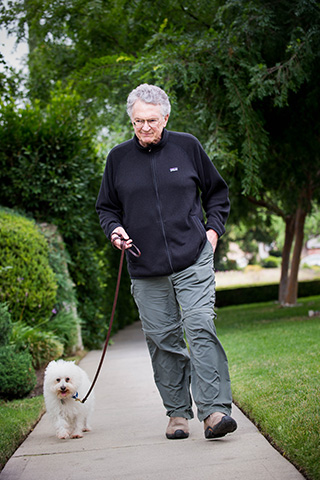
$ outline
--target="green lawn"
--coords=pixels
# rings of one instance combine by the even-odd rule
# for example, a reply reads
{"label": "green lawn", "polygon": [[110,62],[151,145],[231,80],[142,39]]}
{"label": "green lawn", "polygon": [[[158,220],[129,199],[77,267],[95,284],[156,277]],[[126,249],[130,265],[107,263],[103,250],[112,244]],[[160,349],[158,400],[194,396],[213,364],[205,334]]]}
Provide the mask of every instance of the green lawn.
{"label": "green lawn", "polygon": [[320,317],[308,317],[308,310],[320,311],[320,296],[300,299],[297,307],[282,308],[272,302],[233,307],[219,308],[216,324],[219,336],[228,354],[234,401],[255,423],[260,429],[285,455],[293,463],[313,480],[320,480]]}
{"label": "green lawn", "polygon": [[21,400],[15,400],[10,402],[0,401],[0,429],[1,433],[0,438],[0,470],[3,468],[6,462],[22,442],[32,429],[39,419],[44,411],[44,401],[42,396],[38,396],[40,397],[28,398]]}

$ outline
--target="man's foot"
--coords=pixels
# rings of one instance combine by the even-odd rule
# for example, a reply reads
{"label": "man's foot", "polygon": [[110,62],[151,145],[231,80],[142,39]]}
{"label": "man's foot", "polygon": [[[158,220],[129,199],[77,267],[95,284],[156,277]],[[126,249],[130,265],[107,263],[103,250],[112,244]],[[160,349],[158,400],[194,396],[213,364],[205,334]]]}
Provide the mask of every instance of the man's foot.
{"label": "man's foot", "polygon": [[170,417],[169,423],[167,427],[166,433],[166,437],[169,439],[181,439],[188,438],[189,434],[188,420],[182,417]]}
{"label": "man's foot", "polygon": [[220,438],[226,435],[226,434],[234,432],[237,428],[237,424],[235,420],[231,417],[220,412],[215,412],[207,417],[204,421],[205,438],[209,439],[216,438]]}

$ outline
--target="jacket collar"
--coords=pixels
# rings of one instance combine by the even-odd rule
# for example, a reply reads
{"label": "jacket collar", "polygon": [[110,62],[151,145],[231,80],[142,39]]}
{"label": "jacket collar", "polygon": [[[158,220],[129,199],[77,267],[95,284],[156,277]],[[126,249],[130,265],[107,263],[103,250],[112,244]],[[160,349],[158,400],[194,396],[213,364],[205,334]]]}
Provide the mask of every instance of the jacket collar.
{"label": "jacket collar", "polygon": [[162,133],[162,137],[160,141],[156,144],[152,144],[146,147],[144,147],[140,144],[138,139],[136,135],[135,134],[133,139],[137,148],[141,151],[147,153],[149,153],[157,151],[163,148],[167,142],[169,134],[167,130],[165,128]]}

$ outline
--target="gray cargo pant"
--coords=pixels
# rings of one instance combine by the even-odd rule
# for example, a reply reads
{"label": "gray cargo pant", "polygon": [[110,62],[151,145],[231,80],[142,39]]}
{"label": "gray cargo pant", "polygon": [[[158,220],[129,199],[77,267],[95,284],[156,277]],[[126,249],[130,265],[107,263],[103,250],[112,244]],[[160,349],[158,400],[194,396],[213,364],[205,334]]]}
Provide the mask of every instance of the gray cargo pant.
{"label": "gray cargo pant", "polygon": [[[198,419],[202,421],[210,414],[218,411],[230,415],[232,399],[227,357],[216,333],[214,322],[215,282],[213,266],[213,252],[211,244],[207,242],[197,262],[184,270],[166,277],[151,277],[147,279],[132,279],[132,293],[138,308],[152,363],[155,382],[161,396],[169,417],[183,417],[189,419],[193,418],[192,403],[190,392],[190,377],[193,398],[197,408]],[[190,355],[184,340],[184,330],[189,347]]]}

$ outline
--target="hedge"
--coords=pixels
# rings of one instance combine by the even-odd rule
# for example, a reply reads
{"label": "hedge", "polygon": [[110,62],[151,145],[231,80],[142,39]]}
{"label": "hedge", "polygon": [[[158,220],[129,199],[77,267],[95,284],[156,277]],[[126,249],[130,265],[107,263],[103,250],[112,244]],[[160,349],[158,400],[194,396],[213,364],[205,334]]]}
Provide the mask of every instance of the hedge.
{"label": "hedge", "polygon": [[33,220],[19,215],[8,209],[0,208],[0,302],[7,302],[13,321],[22,320],[32,326],[37,325],[50,316],[56,301],[57,287],[54,273],[49,264],[48,253],[48,246],[44,237],[40,232]]}
{"label": "hedge", "polygon": [[37,381],[36,375],[32,363],[32,357],[28,351],[18,352],[15,349],[11,344],[0,348],[0,376],[1,380],[0,387],[0,398],[11,400],[15,398],[22,398],[28,394],[34,387]]}
{"label": "hedge", "polygon": [[[279,283],[276,284],[258,285],[241,287],[231,288],[217,289],[216,294],[216,307],[221,307],[235,305],[247,304],[271,301],[275,301],[278,300]],[[320,278],[312,281],[303,281],[298,283],[298,296],[301,297],[315,296],[320,294]]]}

